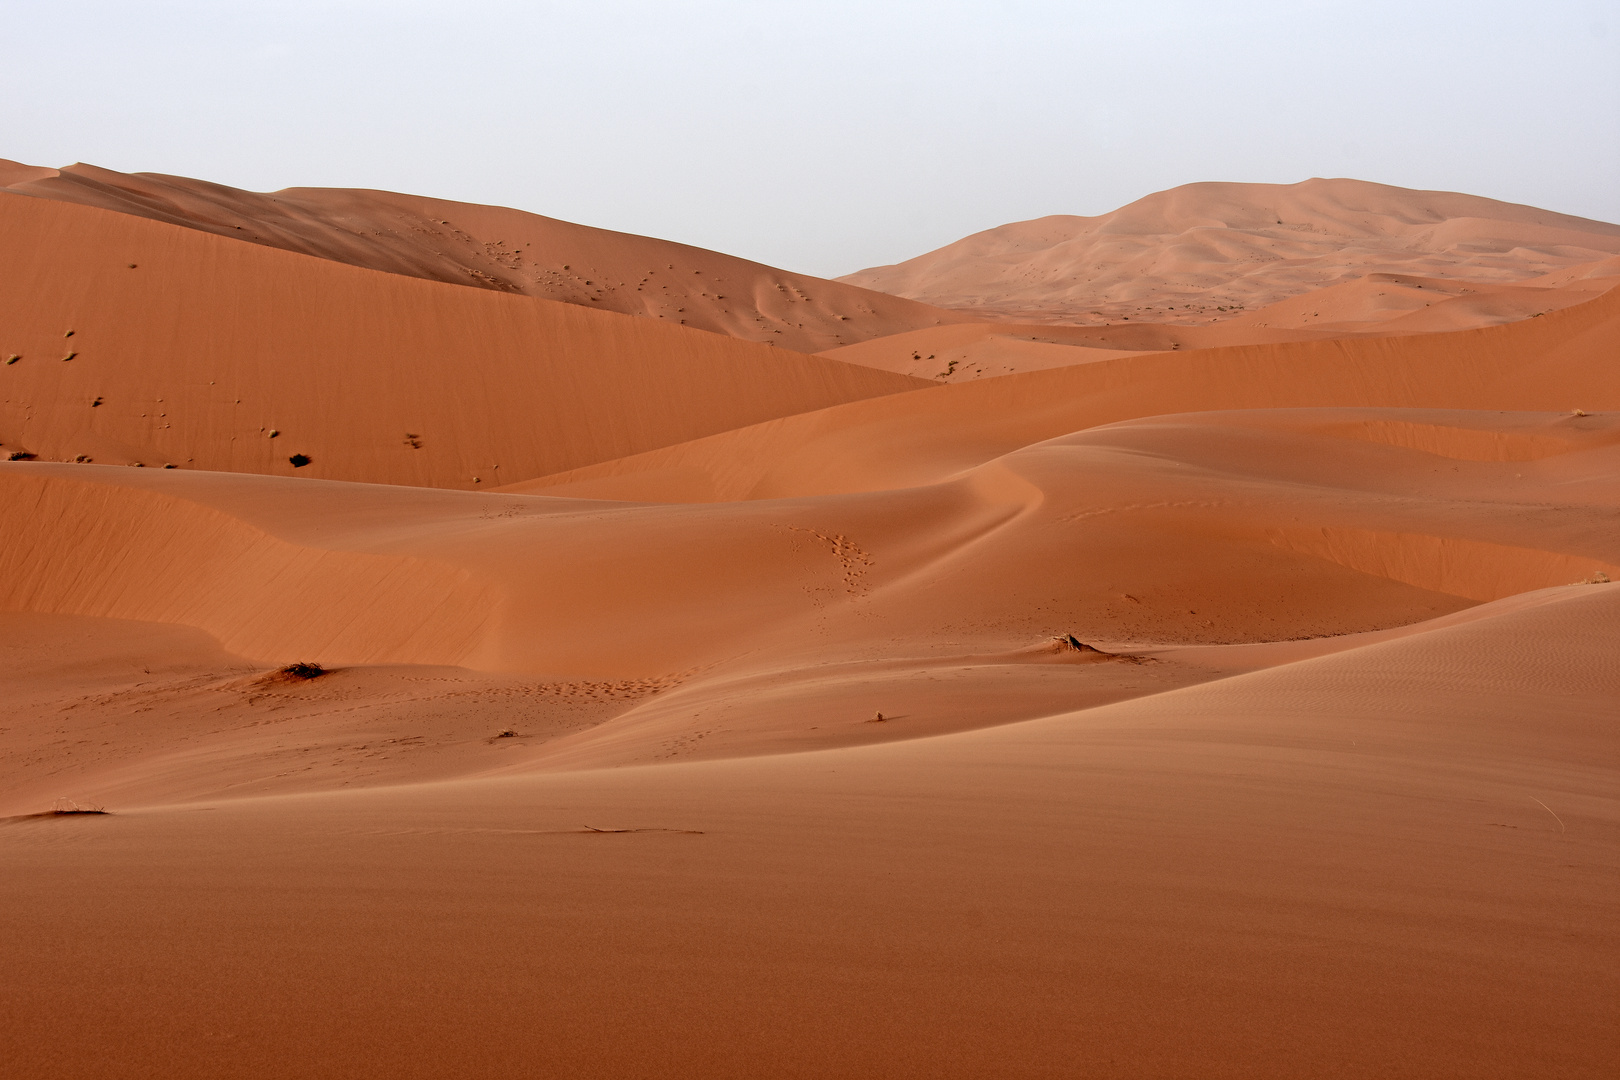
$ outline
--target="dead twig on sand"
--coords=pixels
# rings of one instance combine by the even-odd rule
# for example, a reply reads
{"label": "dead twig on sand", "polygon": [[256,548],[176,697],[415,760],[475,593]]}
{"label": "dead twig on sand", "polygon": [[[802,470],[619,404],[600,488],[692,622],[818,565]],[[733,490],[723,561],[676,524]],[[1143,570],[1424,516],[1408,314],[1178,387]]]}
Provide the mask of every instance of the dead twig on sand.
{"label": "dead twig on sand", "polygon": [[1560,817],[1543,802],[1535,797],[1531,796],[1532,801],[1534,801],[1554,817],[1558,824],[1561,834],[1566,833],[1566,829],[1565,824]]}

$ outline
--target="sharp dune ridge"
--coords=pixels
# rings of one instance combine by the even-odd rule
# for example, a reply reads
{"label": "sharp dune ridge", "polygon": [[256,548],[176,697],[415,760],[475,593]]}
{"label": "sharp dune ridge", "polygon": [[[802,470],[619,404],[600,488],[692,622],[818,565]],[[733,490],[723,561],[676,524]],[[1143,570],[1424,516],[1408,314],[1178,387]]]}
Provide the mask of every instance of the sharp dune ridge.
{"label": "sharp dune ridge", "polygon": [[[1609,1076],[1619,987],[1612,869],[1620,840],[1615,721],[1620,689],[1620,227],[1478,198],[1347,181],[1187,185],[1102,216],[1016,223],[839,285],[696,249],[512,211],[367,190],[251,193],[176,176],[0,166],[0,912],[0,1057],[22,1076],[172,1076]],[[63,987],[93,987],[95,1022],[61,1006]]]}

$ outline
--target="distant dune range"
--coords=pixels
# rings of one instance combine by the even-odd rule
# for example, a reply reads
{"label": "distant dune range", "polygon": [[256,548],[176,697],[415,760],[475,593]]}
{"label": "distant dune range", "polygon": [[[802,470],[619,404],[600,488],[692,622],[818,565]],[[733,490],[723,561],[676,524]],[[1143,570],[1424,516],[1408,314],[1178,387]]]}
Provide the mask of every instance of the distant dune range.
{"label": "distant dune range", "polygon": [[902,290],[927,304],[532,215],[376,192],[248,193],[179,178],[5,165],[0,180],[0,562],[0,914],[0,1058],[24,1076],[948,1077],[1610,1076],[1620,967],[1612,872],[1620,846],[1620,289],[1620,228],[1476,198],[1341,181],[1180,187],[1107,216],[1009,225],[856,281]]}
{"label": "distant dune range", "polygon": [[[993,228],[898,264],[859,271],[838,280],[951,308],[1011,320],[1098,323],[1130,319],[1179,324],[1213,323],[1309,291],[1377,273],[1509,285],[1620,256],[1620,226],[1457,193],[1412,190],[1346,179],[1314,179],[1291,185],[1198,183],[1158,192],[1100,217],[1050,216]],[[1611,261],[1601,272],[1620,272]]]}

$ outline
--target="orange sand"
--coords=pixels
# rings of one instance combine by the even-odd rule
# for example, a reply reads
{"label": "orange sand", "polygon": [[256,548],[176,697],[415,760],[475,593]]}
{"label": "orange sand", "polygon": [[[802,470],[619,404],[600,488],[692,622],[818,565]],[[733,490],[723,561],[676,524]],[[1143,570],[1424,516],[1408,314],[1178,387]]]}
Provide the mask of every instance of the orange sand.
{"label": "orange sand", "polygon": [[[539,253],[482,282],[475,247],[396,225],[441,214],[485,244],[482,222],[576,239],[622,267],[676,246],[500,211],[371,192],[255,195],[174,178],[0,167],[0,350],[0,469],[0,914],[0,1075],[68,1077],[898,1077],[1609,1076],[1620,1060],[1614,865],[1620,846],[1615,720],[1620,714],[1620,299],[1602,225],[1479,200],[1332,181],[1287,188],[1286,219],[1313,244],[1310,267],[1251,286],[1274,302],[1210,324],[1168,319],[1089,326],[985,319],[879,299],[850,331],[809,319],[792,352],[746,330],[771,315],[776,271],[685,248],[682,264],[754,275],[753,312],[689,325],[545,291]],[[951,304],[1009,315],[1002,261],[971,244],[953,254]],[[1242,223],[1259,186],[1201,185],[1154,197],[1187,219]],[[820,303],[871,295],[793,276]],[[1368,190],[1380,197],[1377,229],[1345,218]],[[1467,258],[1481,236],[1511,236],[1527,246]],[[1367,269],[1399,240],[1414,266]]]}
{"label": "orange sand", "polygon": [[11,255],[0,267],[0,353],[20,359],[0,368],[0,443],[43,458],[293,475],[292,454],[310,457],[299,476],[458,488],[511,482],[844,401],[916,388],[916,380],[705,332],[575,305],[364,270],[113,212],[0,194],[0,242]]}

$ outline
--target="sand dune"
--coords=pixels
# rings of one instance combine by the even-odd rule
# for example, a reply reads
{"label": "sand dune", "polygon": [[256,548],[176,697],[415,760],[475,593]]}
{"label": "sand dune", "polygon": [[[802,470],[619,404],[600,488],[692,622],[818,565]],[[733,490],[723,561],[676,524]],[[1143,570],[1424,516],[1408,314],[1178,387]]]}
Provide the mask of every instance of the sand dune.
{"label": "sand dune", "polygon": [[[1,166],[0,397],[0,910],[0,1073],[62,1077],[986,1077],[1608,1077],[1615,1063],[1615,890],[1620,607],[1620,228],[1477,199],[1336,181],[1178,188],[1103,219],[1009,226],[901,268],[974,311],[945,314],[694,250],[503,211],[372,192],[245,193],[176,178]],[[640,264],[691,271],[686,327],[627,285]],[[1078,326],[1059,271],[1084,255],[1119,308]]]}
{"label": "sand dune", "polygon": [[[300,660],[340,666],[425,665],[528,677],[536,718],[598,693],[620,704],[613,717],[558,741],[555,717],[497,755],[504,762],[614,764],[680,756],[736,755],[916,737],[1040,716],[1078,701],[1136,696],[1211,678],[1222,664],[1158,655],[1164,647],[1310,639],[1394,628],[1535,589],[1620,575],[1620,537],[1611,526],[1620,486],[1620,417],[1377,409],[1302,409],[1193,414],[1111,424],[1010,452],[958,477],[908,491],[691,506],[642,505],[56,464],[11,463],[0,476],[3,609],[182,625],[205,632],[249,672]],[[270,781],[245,706],[235,729],[215,730],[208,755],[188,733],[199,773],[188,781],[171,765],[160,771],[166,798],[223,794],[215,755],[247,755],[227,772],[255,791]],[[149,726],[113,756],[118,776],[144,774],[130,759],[167,755],[165,734]],[[376,694],[418,699],[416,668],[351,675]],[[224,703],[267,691],[216,670],[201,700]],[[139,680],[141,702],[198,698],[198,684]],[[104,726],[130,705],[116,696],[80,712],[80,722]],[[90,774],[80,784],[148,802],[137,783]],[[1040,647],[1071,634],[1125,660]],[[322,762],[321,784],[354,778],[338,761]],[[15,799],[39,801],[46,791],[18,781]],[[415,716],[378,742],[405,737]]]}
{"label": "sand dune", "polygon": [[[0,828],[9,868],[0,895],[19,933],[6,953],[8,1015],[31,1017],[7,1042],[8,1060],[29,1074],[133,1076],[157,1060],[173,1075],[269,1075],[312,1060],[328,1075],[442,1076],[448,1061],[492,1076],[532,1074],[755,1076],[784,1067],[822,1076],[1253,1075],[1603,1076],[1611,1063],[1615,957],[1609,868],[1617,830],[1610,721],[1620,678],[1611,647],[1620,614],[1613,585],[1559,592],[1538,606],[1152,698],[962,735],[848,750],[157,808],[100,819],[33,820]],[[62,986],[89,986],[117,1007],[91,1026],[58,1004]]]}
{"label": "sand dune", "polygon": [[380,273],[90,207],[0,195],[0,240],[9,256],[0,268],[0,353],[15,361],[0,365],[0,449],[50,459],[237,471],[451,487],[516,481],[838,402],[922,386],[915,380],[759,344],[573,305]]}
{"label": "sand dune", "polygon": [[[946,383],[964,382],[1157,351],[1340,338],[1383,331],[1382,327],[1359,325],[1349,332],[1334,328],[1315,329],[1307,321],[1286,315],[1259,321],[1274,309],[1265,307],[1255,314],[1257,319],[1202,326],[1139,322],[1092,326],[997,322],[967,322],[900,333],[820,353],[831,358]],[[1556,302],[1542,301],[1538,309],[1551,310],[1591,298],[1593,289],[1577,286],[1569,290],[1535,290],[1536,295],[1556,293]],[[1286,303],[1308,305],[1316,293]],[[1512,320],[1492,317],[1481,324]]]}
{"label": "sand dune", "polygon": [[1534,318],[1585,301],[1620,285],[1620,275],[1576,278],[1560,286],[1488,284],[1390,274],[1370,274],[1364,277],[1290,298],[1220,324],[1230,334],[1244,326],[1311,329],[1332,332],[1337,336],[1358,332],[1405,334],[1474,328]]}
{"label": "sand dune", "polygon": [[984,316],[1024,321],[1103,323],[1125,319],[1188,324],[1213,322],[1309,291],[1378,272],[1497,284],[1513,283],[1620,254],[1620,226],[1456,193],[1419,191],[1343,179],[1314,179],[1292,185],[1201,183],[1160,192],[1099,217],[1052,216],[991,229],[893,266],[871,268],[838,280]]}
{"label": "sand dune", "polygon": [[1611,376],[1615,336],[1620,329],[1620,290],[1582,304],[1518,323],[1445,334],[1314,339],[1289,343],[1161,352],[1032,371],[786,418],[520,484],[514,490],[600,498],[685,501],[765,498],[899,487],[932,482],[1025,445],[1088,427],[1159,414],[1206,410],[1343,406],[1495,410],[1525,408],[1564,413],[1620,409],[1620,389]]}
{"label": "sand dune", "polygon": [[1166,312],[1159,321],[1125,320],[1096,326],[1047,323],[967,322],[903,332],[822,352],[832,358],[943,382],[961,382],[1119,357],[1139,352],[1376,336],[1395,336],[1478,328],[1525,320],[1585,302],[1620,285],[1620,258],[1576,264],[1514,285],[1376,272],[1280,300],[1252,311],[1231,309],[1214,322],[1189,324]]}
{"label": "sand dune", "polygon": [[686,245],[584,226],[515,210],[370,190],[297,188],[263,195],[187,178],[146,173],[125,174],[82,164],[53,171],[0,161],[0,188],[6,192],[132,214],[232,238],[385,272],[575,304],[812,352],[912,329],[960,320],[962,316],[892,295],[786,271]]}

